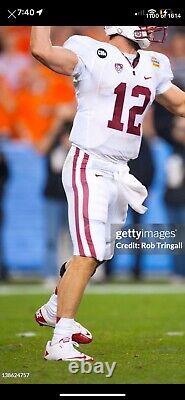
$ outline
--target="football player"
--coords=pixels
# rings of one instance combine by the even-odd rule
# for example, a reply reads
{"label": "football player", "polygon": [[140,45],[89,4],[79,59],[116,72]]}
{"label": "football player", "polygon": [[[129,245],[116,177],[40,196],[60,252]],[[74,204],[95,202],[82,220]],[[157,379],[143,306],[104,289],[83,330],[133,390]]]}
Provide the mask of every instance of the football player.
{"label": "football player", "polygon": [[162,54],[146,50],[152,41],[163,42],[166,36],[167,27],[147,26],[105,26],[107,42],[101,42],[88,37],[75,35],[69,38],[62,47],[52,45],[50,38],[50,27],[33,27],[31,37],[31,51],[34,57],[49,68],[60,74],[74,76],[78,106],[70,138],[72,145],[65,162],[62,177],[68,201],[70,230],[74,249],[73,257],[61,267],[61,277],[56,290],[47,303],[36,312],[37,323],[54,327],[53,339],[46,344],[45,360],[91,360],[93,359],[75,348],[77,343],[91,343],[92,334],[74,320],[86,286],[95,270],[103,261],[111,259],[114,253],[115,229],[125,223],[128,205],[141,214],[147,210],[143,203],[147,195],[146,188],[130,174],[127,162],[138,156],[142,137],[142,123],[145,115],[154,100],[158,102],[176,115],[185,117],[185,93],[172,83],[173,76],[168,58]]}

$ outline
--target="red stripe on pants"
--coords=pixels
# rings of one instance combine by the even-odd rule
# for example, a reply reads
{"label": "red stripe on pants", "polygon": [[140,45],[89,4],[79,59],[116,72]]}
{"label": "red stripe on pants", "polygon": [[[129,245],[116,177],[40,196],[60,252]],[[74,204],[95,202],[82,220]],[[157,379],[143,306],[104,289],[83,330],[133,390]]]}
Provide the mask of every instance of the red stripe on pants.
{"label": "red stripe on pants", "polygon": [[81,170],[80,174],[83,191],[83,212],[84,226],[85,234],[88,246],[92,257],[97,258],[94,246],[92,239],[90,230],[89,215],[88,209],[89,203],[89,189],[86,176],[86,167],[89,159],[89,155],[85,154],[81,165]]}
{"label": "red stripe on pants", "polygon": [[76,170],[77,162],[79,155],[80,151],[77,147],[76,149],[73,161],[72,180],[72,184],[74,195],[74,203],[75,221],[76,231],[79,253],[81,256],[85,256],[84,250],[82,242],[80,233],[79,220],[79,200],[78,191],[76,183]]}

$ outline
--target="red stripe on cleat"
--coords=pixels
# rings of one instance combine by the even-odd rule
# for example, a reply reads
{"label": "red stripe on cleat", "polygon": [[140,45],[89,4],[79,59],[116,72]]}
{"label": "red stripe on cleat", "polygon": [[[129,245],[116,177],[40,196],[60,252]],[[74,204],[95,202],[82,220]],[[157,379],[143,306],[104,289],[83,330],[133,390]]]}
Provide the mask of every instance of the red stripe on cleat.
{"label": "red stripe on cleat", "polygon": [[73,360],[71,359],[76,360],[83,359],[89,361],[93,361],[93,358],[89,358],[86,356],[80,356],[82,357],[78,356],[80,357],[72,357],[64,359],[66,360]]}
{"label": "red stripe on cleat", "polygon": [[85,336],[81,333],[77,333],[72,335],[72,340],[80,344],[88,344],[92,342],[92,338],[87,338],[89,337]]}
{"label": "red stripe on cleat", "polygon": [[47,324],[41,312],[41,309],[38,314],[37,312],[35,315],[35,321],[41,326],[43,326],[44,323],[44,325]]}

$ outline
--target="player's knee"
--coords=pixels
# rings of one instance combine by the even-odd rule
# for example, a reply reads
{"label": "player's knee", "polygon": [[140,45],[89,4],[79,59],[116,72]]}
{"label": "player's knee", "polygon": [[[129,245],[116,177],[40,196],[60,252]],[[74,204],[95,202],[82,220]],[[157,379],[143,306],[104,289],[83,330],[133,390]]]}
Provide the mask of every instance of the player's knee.
{"label": "player's knee", "polygon": [[75,270],[79,271],[81,269],[85,270],[89,270],[93,273],[96,268],[98,265],[98,260],[92,257],[78,256],[73,256],[70,263],[69,267],[74,269]]}

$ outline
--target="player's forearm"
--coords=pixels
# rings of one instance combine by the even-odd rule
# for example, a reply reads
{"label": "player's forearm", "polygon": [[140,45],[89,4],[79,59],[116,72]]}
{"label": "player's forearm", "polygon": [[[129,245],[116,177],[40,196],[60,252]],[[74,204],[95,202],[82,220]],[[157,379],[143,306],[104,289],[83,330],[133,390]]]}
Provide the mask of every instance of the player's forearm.
{"label": "player's forearm", "polygon": [[172,110],[173,113],[178,116],[185,117],[185,92],[179,88],[174,85],[174,94],[173,92],[174,98],[173,102],[174,106],[174,110]]}
{"label": "player's forearm", "polygon": [[34,26],[31,31],[30,48],[33,55],[34,56],[37,58],[40,56],[41,57],[48,51],[50,50],[52,46],[50,38],[50,32],[51,28],[50,27]]}
{"label": "player's forearm", "polygon": [[178,108],[176,114],[177,115],[185,118],[185,91],[184,93],[184,100],[180,106]]}
{"label": "player's forearm", "polygon": [[32,55],[39,61],[46,66],[56,72],[62,74],[68,75],[72,75],[74,69],[78,61],[76,54],[69,50],[61,46],[53,46],[50,39],[50,27],[41,27],[37,26],[32,28],[31,37],[31,41],[30,46]]}
{"label": "player's forearm", "polygon": [[185,119],[185,92],[184,94],[184,100],[182,100],[182,102],[177,105],[171,105],[166,107],[170,112],[177,116],[184,117]]}
{"label": "player's forearm", "polygon": [[174,114],[178,116],[185,117],[185,92],[181,90],[181,89],[174,85],[172,85],[165,93],[160,95],[156,96],[156,100],[169,111]]}

